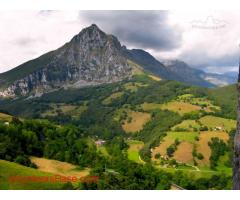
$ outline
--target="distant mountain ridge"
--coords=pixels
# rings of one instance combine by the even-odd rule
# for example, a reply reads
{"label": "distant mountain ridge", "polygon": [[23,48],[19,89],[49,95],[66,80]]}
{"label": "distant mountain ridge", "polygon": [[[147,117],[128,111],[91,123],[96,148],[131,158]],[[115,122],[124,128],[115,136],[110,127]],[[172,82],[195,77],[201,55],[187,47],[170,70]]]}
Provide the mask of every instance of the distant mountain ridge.
{"label": "distant mountain ridge", "polygon": [[0,74],[0,97],[7,97],[26,96],[31,95],[38,96],[44,93],[61,88],[69,88],[67,87],[78,88],[85,87],[91,85],[97,85],[107,83],[111,83],[131,78],[134,73],[134,64],[138,64],[145,72],[153,74],[164,79],[180,81],[188,84],[206,87],[215,87],[219,76],[207,74],[200,70],[193,69],[185,63],[181,61],[171,61],[164,63],[159,61],[146,51],[139,49],[134,49],[130,50],[120,44],[118,40],[115,36],[106,34],[94,24],[83,30],[72,38],[72,40],[56,50],[47,53],[33,60],[27,62],[7,72]]}
{"label": "distant mountain ridge", "polygon": [[186,63],[184,61],[176,60],[168,60],[163,62],[164,65],[169,68],[170,71],[174,72],[179,75],[182,79],[181,82],[187,82],[196,85],[205,86],[209,87],[224,86],[236,83],[237,79],[237,73],[223,73],[225,74],[209,73],[205,72],[202,70],[194,68],[190,66]]}
{"label": "distant mountain ridge", "polygon": [[169,61],[165,63],[162,63],[156,59],[148,53],[142,50],[138,49],[134,49],[132,50],[126,50],[126,53],[129,58],[133,60],[137,63],[141,65],[146,71],[149,71],[154,74],[159,76],[164,79],[173,80],[186,83],[188,84],[201,86],[206,87],[214,87],[215,85],[205,80],[201,77],[202,71],[191,68],[185,63],[181,61],[175,60]]}

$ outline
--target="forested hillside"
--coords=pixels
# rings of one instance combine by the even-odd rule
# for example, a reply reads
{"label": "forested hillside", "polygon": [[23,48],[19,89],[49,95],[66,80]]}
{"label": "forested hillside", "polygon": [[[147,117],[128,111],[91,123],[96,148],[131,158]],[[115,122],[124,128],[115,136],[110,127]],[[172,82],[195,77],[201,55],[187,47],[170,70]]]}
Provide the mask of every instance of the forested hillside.
{"label": "forested hillside", "polygon": [[236,97],[235,86],[212,89],[190,86],[174,81],[161,80],[147,74],[134,75],[133,80],[125,80],[121,82],[77,89],[60,90],[45,94],[40,97],[34,98],[4,99],[0,103],[0,109],[4,114],[0,114],[0,143],[1,147],[0,159],[18,163],[30,167],[37,168],[38,166],[31,160],[31,156],[41,157],[70,163],[79,166],[81,170],[90,169],[90,175],[96,175],[100,178],[97,183],[73,185],[72,187],[78,189],[169,189],[173,183],[187,189],[231,189],[231,181],[232,140],[236,124]]}

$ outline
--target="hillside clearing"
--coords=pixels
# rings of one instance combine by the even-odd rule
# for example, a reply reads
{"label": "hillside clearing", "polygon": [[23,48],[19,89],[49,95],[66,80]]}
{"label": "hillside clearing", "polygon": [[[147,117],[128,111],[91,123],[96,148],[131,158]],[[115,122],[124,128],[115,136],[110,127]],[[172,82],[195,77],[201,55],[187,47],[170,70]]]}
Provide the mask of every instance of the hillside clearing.
{"label": "hillside clearing", "polygon": [[[173,144],[176,139],[177,139],[180,141],[180,145],[178,145],[177,150],[176,158],[174,153],[174,158],[179,160],[181,163],[182,161],[181,160],[187,160],[190,162],[192,159],[192,145],[195,140],[195,137],[198,135],[197,132],[168,132],[167,134],[160,143],[160,145],[152,150],[152,159],[156,161],[155,156],[159,152],[161,156],[166,156],[167,152],[166,152],[168,147],[172,144]],[[186,156],[186,158],[182,158],[185,156]]]}
{"label": "hillside clearing", "polygon": [[177,149],[174,154],[174,159],[178,162],[192,164],[193,162],[192,149],[193,151],[193,144],[189,142],[185,141],[183,142],[182,142],[178,145]]}
{"label": "hillside clearing", "polygon": [[226,142],[229,140],[229,136],[226,132],[220,131],[203,131],[205,132],[201,132],[199,136],[199,141],[197,143],[197,152],[202,154],[204,156],[203,160],[198,160],[198,163],[201,165],[209,166],[209,159],[211,155],[211,150],[209,146],[208,147],[208,142],[211,141],[211,138],[216,137],[220,138],[221,139]]}
{"label": "hillside clearing", "polygon": [[153,110],[157,109],[168,110],[179,113],[179,114],[183,115],[183,114],[195,111],[201,110],[201,107],[194,105],[193,105],[189,103],[174,101],[171,102],[163,104],[153,103],[145,103],[141,104],[142,109],[146,111]]}
{"label": "hillside clearing", "polygon": [[137,91],[139,87],[145,87],[149,85],[145,84],[144,84],[140,82],[131,82],[124,84],[124,86],[125,90],[127,90],[131,92],[136,92]]}
{"label": "hillside clearing", "polygon": [[106,105],[110,104],[113,100],[120,98],[124,93],[122,92],[116,92],[110,95],[110,96],[105,99],[104,99],[102,103]]}
{"label": "hillside clearing", "polygon": [[87,111],[88,105],[87,107],[87,102],[84,102],[83,105],[75,105],[59,103],[60,104],[53,104],[53,103],[49,105],[50,107],[51,108],[47,110],[41,114],[43,116],[41,117],[52,116],[56,116],[60,114],[58,113],[62,113],[70,115],[74,118],[75,117],[79,117],[86,109]]}
{"label": "hillside clearing", "polygon": [[213,102],[208,99],[204,97],[194,97],[194,95],[190,94],[183,94],[185,95],[178,96],[177,100],[182,102],[189,103],[193,105],[196,105],[202,107],[200,108],[208,112],[214,112],[216,110],[220,110],[220,107],[218,106],[213,105]]}
{"label": "hillside clearing", "polygon": [[128,64],[132,67],[132,74],[135,75],[141,75],[145,73],[142,67],[136,63],[128,59],[127,60]]}
{"label": "hillside clearing", "polygon": [[135,140],[129,140],[128,142],[127,140],[127,145],[128,143],[129,147],[127,151],[128,155],[128,159],[138,163],[143,163],[143,161],[139,159],[140,157],[140,156],[139,152],[144,145],[145,144],[141,141]]}
{"label": "hillside clearing", "polygon": [[63,183],[55,182],[41,182],[33,183],[35,182],[18,183],[10,182],[9,179],[14,176],[20,176],[25,177],[29,176],[40,177],[50,177],[54,175],[50,173],[43,172],[39,170],[27,167],[11,162],[3,160],[0,160],[0,189],[3,190],[18,189],[33,190],[47,190],[51,189],[53,190],[57,189],[61,189],[63,185]]}
{"label": "hillside clearing", "polygon": [[219,117],[213,116],[208,115],[203,117],[199,120],[203,125],[208,127],[208,128],[220,130],[225,131],[229,131],[236,128],[236,121],[231,119],[227,119]]}
{"label": "hillside clearing", "polygon": [[129,133],[133,133],[142,130],[144,125],[151,119],[151,115],[148,113],[139,112],[133,111],[128,111],[127,115],[128,117],[129,118],[125,120],[122,126],[125,132]]}
{"label": "hillside clearing", "polygon": [[171,128],[172,131],[174,131],[178,129],[182,129],[188,131],[193,131],[197,129],[197,131],[200,127],[199,123],[196,122],[196,120],[185,120],[183,121],[179,124],[178,124]]}
{"label": "hillside clearing", "polygon": [[179,113],[180,115],[184,115],[183,114],[195,111],[197,111],[201,110],[201,107],[196,105],[191,105],[193,104],[183,102],[174,101],[172,102],[167,103],[163,104],[162,103],[161,109],[164,109]]}
{"label": "hillside clearing", "polygon": [[12,120],[12,116],[4,113],[0,113],[0,121],[5,121],[10,122]]}
{"label": "hillside clearing", "polygon": [[65,176],[71,176],[80,177],[87,176],[89,173],[89,169],[80,170],[76,169],[78,168],[78,166],[65,162],[43,158],[33,157],[31,157],[31,161],[34,163],[38,166],[38,170],[54,174]]}
{"label": "hillside clearing", "polygon": [[152,75],[148,75],[148,77],[149,77],[153,80],[157,81],[161,81],[161,78],[157,76]]}
{"label": "hillside clearing", "polygon": [[161,109],[161,104],[153,103],[148,103],[144,102],[146,103],[141,104],[141,108],[145,111],[153,110],[157,109]]}
{"label": "hillside clearing", "polygon": [[178,139],[180,141],[184,141],[193,142],[195,141],[195,137],[199,134],[196,132],[168,132],[166,137],[163,139],[175,139],[173,140]]}
{"label": "hillside clearing", "polygon": [[166,137],[161,141],[159,146],[152,149],[152,160],[156,160],[155,155],[159,153],[161,156],[165,156],[166,155],[166,151],[169,146],[174,143],[174,139],[172,138],[168,138]]}

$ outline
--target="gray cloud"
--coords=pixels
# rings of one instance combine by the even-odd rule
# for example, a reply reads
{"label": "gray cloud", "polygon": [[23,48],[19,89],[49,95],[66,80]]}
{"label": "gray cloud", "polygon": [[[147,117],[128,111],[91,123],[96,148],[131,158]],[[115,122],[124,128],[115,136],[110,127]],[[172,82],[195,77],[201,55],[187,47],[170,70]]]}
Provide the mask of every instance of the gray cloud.
{"label": "gray cloud", "polygon": [[227,73],[233,73],[231,74],[235,73],[237,76],[238,70],[238,66],[207,66],[203,68],[205,69],[204,70],[205,72],[214,73],[222,74]]}
{"label": "gray cloud", "polygon": [[20,37],[22,38],[18,38],[15,40],[11,42],[16,45],[23,47],[21,46],[26,46],[31,45],[37,41],[38,40],[28,37]]}
{"label": "gray cloud", "polygon": [[[240,32],[239,26],[240,20],[240,16],[239,12],[222,12],[210,13],[202,12],[196,13],[196,11],[191,12],[155,11],[55,11],[42,10],[44,11],[14,11],[0,12],[0,28],[1,32],[0,43],[0,73],[8,70],[20,64],[59,47],[68,41],[83,28],[88,26],[93,23],[97,24],[104,32],[117,36],[122,44],[126,45],[129,48],[140,48],[148,51],[157,58],[162,59],[180,59],[197,68],[217,72],[230,71],[235,70],[238,63],[238,47]],[[227,21],[227,26],[219,29],[193,28],[191,22],[198,20],[205,22],[208,16],[213,16],[214,20],[214,24],[216,24],[216,20]]]}
{"label": "gray cloud", "polygon": [[179,27],[173,27],[168,24],[168,11],[80,11],[79,18],[90,23],[95,23],[106,32],[111,33],[118,37],[121,42],[127,45],[132,46],[136,48],[141,48],[157,50],[169,50],[177,48],[181,45],[181,32]]}
{"label": "gray cloud", "polygon": [[58,11],[52,10],[42,10],[40,11],[36,14],[46,17],[48,17],[52,14]]}
{"label": "gray cloud", "polygon": [[187,62],[192,66],[199,69],[210,71],[211,69],[214,71],[216,71],[216,67],[219,68],[219,71],[223,71],[225,69],[231,71],[230,68],[234,67],[232,66],[237,66],[239,61],[239,57],[238,52],[232,52],[234,53],[223,55],[225,56],[215,57],[209,56],[204,50],[196,49],[197,50],[193,50],[190,52],[185,52],[179,57],[183,60]]}

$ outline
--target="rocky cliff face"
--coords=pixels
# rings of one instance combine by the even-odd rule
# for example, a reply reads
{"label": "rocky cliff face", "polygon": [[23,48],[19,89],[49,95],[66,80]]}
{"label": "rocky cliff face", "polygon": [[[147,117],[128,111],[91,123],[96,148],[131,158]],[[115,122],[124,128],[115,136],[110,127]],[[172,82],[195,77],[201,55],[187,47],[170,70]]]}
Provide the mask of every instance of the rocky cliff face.
{"label": "rocky cliff face", "polygon": [[[17,79],[9,83],[6,88],[0,90],[0,96],[6,96],[27,95],[31,93],[37,94],[62,87],[82,87],[90,85],[94,85],[119,81],[131,76],[132,72],[131,67],[122,53],[122,48],[120,43],[117,38],[111,35],[108,35],[103,32],[95,25],[91,25],[90,27],[84,29],[69,42],[62,47],[40,58],[25,64],[29,66],[27,68],[23,65],[10,72],[0,76],[0,82],[8,81],[11,74],[16,74]],[[31,67],[31,72],[22,77],[19,73],[24,70],[29,70]],[[48,62],[42,62],[46,60]]]}

